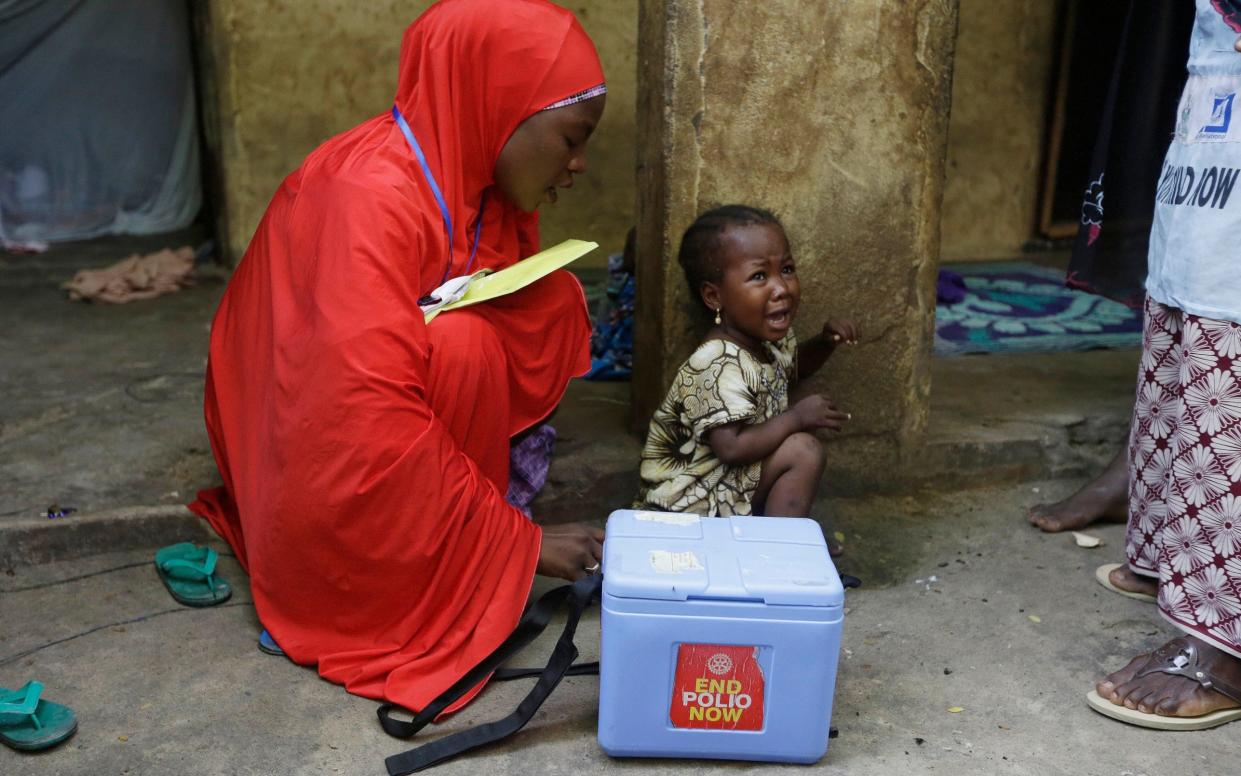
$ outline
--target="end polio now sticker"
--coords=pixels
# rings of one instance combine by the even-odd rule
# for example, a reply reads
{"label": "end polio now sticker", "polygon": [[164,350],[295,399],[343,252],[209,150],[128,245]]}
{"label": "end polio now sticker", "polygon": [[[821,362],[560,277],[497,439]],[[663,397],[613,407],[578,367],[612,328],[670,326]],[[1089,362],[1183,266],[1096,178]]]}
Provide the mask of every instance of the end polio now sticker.
{"label": "end polio now sticker", "polygon": [[763,698],[765,680],[757,659],[758,647],[748,646],[697,644],[680,644],[678,653],[670,716],[673,727],[721,730],[760,730],[763,726],[764,705]]}

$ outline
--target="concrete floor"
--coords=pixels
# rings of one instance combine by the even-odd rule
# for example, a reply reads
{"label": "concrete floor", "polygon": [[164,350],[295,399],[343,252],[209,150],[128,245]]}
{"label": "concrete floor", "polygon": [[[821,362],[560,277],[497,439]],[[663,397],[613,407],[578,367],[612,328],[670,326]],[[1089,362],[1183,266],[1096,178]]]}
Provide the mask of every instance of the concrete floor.
{"label": "concrete floor", "polygon": [[0,256],[0,403],[0,520],[33,516],[53,503],[88,512],[129,504],[184,503],[193,487],[201,487],[214,476],[214,465],[201,421],[202,384],[210,319],[224,288],[224,276],[218,271],[206,274],[196,286],[164,299],[120,305],[72,303],[58,286],[81,268],[106,266],[132,253],[196,244],[203,236],[198,230],[147,238],[110,238],[59,246],[40,256]]}
{"label": "concrete floor", "polygon": [[[14,687],[33,677],[46,683],[48,697],[75,707],[82,725],[74,739],[50,753],[22,756],[0,746],[0,774],[383,774],[383,757],[411,745],[383,735],[374,718],[375,705],[318,679],[312,670],[258,652],[256,621],[244,575],[230,558],[220,565],[237,590],[229,604],[205,611],[177,607],[159,583],[150,562],[154,548],[177,539],[207,536],[178,506],[216,478],[201,423],[201,379],[208,321],[222,287],[218,278],[171,297],[120,308],[69,304],[54,287],[77,267],[102,264],[164,243],[117,240],[60,248],[41,257],[0,257],[0,392],[0,686]],[[939,363],[926,478],[912,494],[825,497],[818,507],[846,538],[841,570],[862,577],[865,587],[850,591],[834,721],[841,733],[814,772],[860,774],[902,773],[1163,775],[1234,774],[1240,750],[1233,729],[1173,735],[1129,728],[1093,713],[1082,700],[1093,679],[1167,636],[1152,607],[1110,594],[1093,581],[1094,566],[1121,557],[1121,527],[1101,527],[1102,549],[1079,549],[1070,537],[1039,534],[1021,519],[1026,505],[1067,493],[1116,448],[1128,413],[1135,353],[1111,352],[1054,356],[962,358]],[[575,383],[555,422],[561,434],[551,482],[535,508],[541,520],[600,519],[631,495],[638,441],[627,433],[627,386]],[[798,772],[797,767],[672,761],[611,761],[594,743],[597,679],[567,678],[526,730],[501,745],[438,768],[439,773],[693,773],[705,767],[732,772]],[[430,737],[505,715],[530,686],[526,681],[493,686],[465,711],[425,735]],[[598,655],[597,611],[578,630],[584,660]],[[36,515],[54,501],[83,511],[54,522]],[[533,665],[551,641],[544,637],[520,663]]]}
{"label": "concrete floor", "polygon": [[[865,587],[850,592],[834,720],[841,733],[814,771],[860,776],[899,773],[1012,774],[1201,775],[1234,773],[1239,749],[1234,729],[1185,734],[1155,733],[1122,726],[1089,710],[1082,697],[1095,677],[1166,635],[1151,606],[1110,594],[1093,581],[1092,569],[1120,554],[1121,526],[1101,528],[1102,549],[1082,550],[1066,535],[1042,535],[1022,523],[1020,512],[1032,499],[1064,492],[1063,481],[908,498],[880,498],[833,503],[851,551],[840,567],[863,575]],[[237,588],[233,601],[219,608],[196,611],[175,606],[156,579],[149,550],[97,555],[75,562],[22,567],[1,580],[0,684],[10,687],[36,676],[47,685],[49,697],[73,705],[81,719],[80,733],[60,749],[33,757],[0,749],[0,774],[186,773],[205,774],[383,774],[382,758],[408,746],[381,733],[374,716],[375,703],[347,695],[306,669],[256,650],[257,624],[242,572],[230,559],[221,568]],[[701,762],[610,760],[594,743],[597,679],[567,678],[526,730],[501,745],[438,768],[444,774],[635,772],[681,775],[701,771]],[[507,714],[530,685],[524,681],[493,686],[468,709],[428,735],[449,732]],[[597,609],[578,631],[584,660],[597,658]],[[705,765],[729,772],[793,772],[792,766]],[[131,563],[139,564],[82,580],[8,592]],[[551,647],[545,637],[519,663],[532,666]],[[881,561],[882,574],[864,571]]]}

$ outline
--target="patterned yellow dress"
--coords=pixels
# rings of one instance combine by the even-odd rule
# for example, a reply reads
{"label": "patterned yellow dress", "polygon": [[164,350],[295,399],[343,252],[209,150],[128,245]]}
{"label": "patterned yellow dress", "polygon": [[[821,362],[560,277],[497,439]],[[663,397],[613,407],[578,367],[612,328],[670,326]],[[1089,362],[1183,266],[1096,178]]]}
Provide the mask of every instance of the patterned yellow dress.
{"label": "patterned yellow dress", "polygon": [[714,454],[705,438],[710,430],[739,421],[757,425],[787,410],[789,386],[796,374],[796,339],[791,329],[778,343],[764,343],[770,358],[764,362],[733,342],[716,339],[705,341],[681,366],[667,395],[653,416],[639,468],[642,486],[635,508],[716,516],[750,515],[761,472],[761,462],[732,466],[724,464]]}

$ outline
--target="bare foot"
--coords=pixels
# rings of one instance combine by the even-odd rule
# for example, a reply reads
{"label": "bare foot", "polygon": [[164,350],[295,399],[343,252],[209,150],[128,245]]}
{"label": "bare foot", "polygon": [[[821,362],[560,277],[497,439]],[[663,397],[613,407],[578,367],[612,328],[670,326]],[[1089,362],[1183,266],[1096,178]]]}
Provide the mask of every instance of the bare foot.
{"label": "bare foot", "polygon": [[1127,453],[1123,448],[1103,472],[1066,499],[1053,504],[1039,504],[1027,509],[1027,520],[1046,532],[1057,532],[1082,529],[1096,521],[1125,522],[1127,518],[1128,494]]}
{"label": "bare foot", "polygon": [[1120,523],[1127,522],[1127,496],[1118,500],[1106,501],[1107,495],[1092,488],[1088,489],[1083,488],[1064,500],[1051,504],[1036,504],[1027,510],[1027,520],[1045,532],[1058,532],[1083,529],[1097,521]]}
{"label": "bare foot", "polygon": [[1198,651],[1198,667],[1221,682],[1236,687],[1241,686],[1241,660],[1191,636],[1183,636],[1174,639],[1153,652],[1135,657],[1129,664],[1096,683],[1096,690],[1101,697],[1117,705],[1147,713],[1178,717],[1196,717],[1219,710],[1240,707],[1241,703],[1215,691],[1203,688],[1198,682],[1183,676],[1158,672],[1138,677],[1139,673],[1148,667],[1165,664],[1176,657],[1180,650],[1190,646]]}
{"label": "bare foot", "polygon": [[1127,592],[1145,594],[1156,597],[1158,596],[1158,582],[1153,578],[1136,574],[1127,565],[1123,564],[1108,574],[1109,581],[1118,588]]}

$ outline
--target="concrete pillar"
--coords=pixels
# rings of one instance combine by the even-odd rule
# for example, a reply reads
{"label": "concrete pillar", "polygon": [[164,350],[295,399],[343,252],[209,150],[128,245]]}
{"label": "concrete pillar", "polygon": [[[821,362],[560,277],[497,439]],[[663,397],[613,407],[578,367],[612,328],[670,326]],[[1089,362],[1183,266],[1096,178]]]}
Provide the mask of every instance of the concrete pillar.
{"label": "concrete pillar", "polygon": [[939,230],[957,0],[770,0],[761,4],[718,0],[641,0],[639,24],[638,156],[639,292],[636,337],[635,414],[642,429],[678,366],[698,342],[707,318],[693,302],[675,258],[680,236],[699,211],[733,201],[775,209],[785,224],[802,281],[803,301],[795,329],[804,337],[819,331],[828,315],[854,318],[862,327],[862,345],[837,354],[812,386],[829,392],[854,418],[849,430],[829,446],[829,470],[837,492],[890,483],[895,467],[913,460],[927,423]]}

